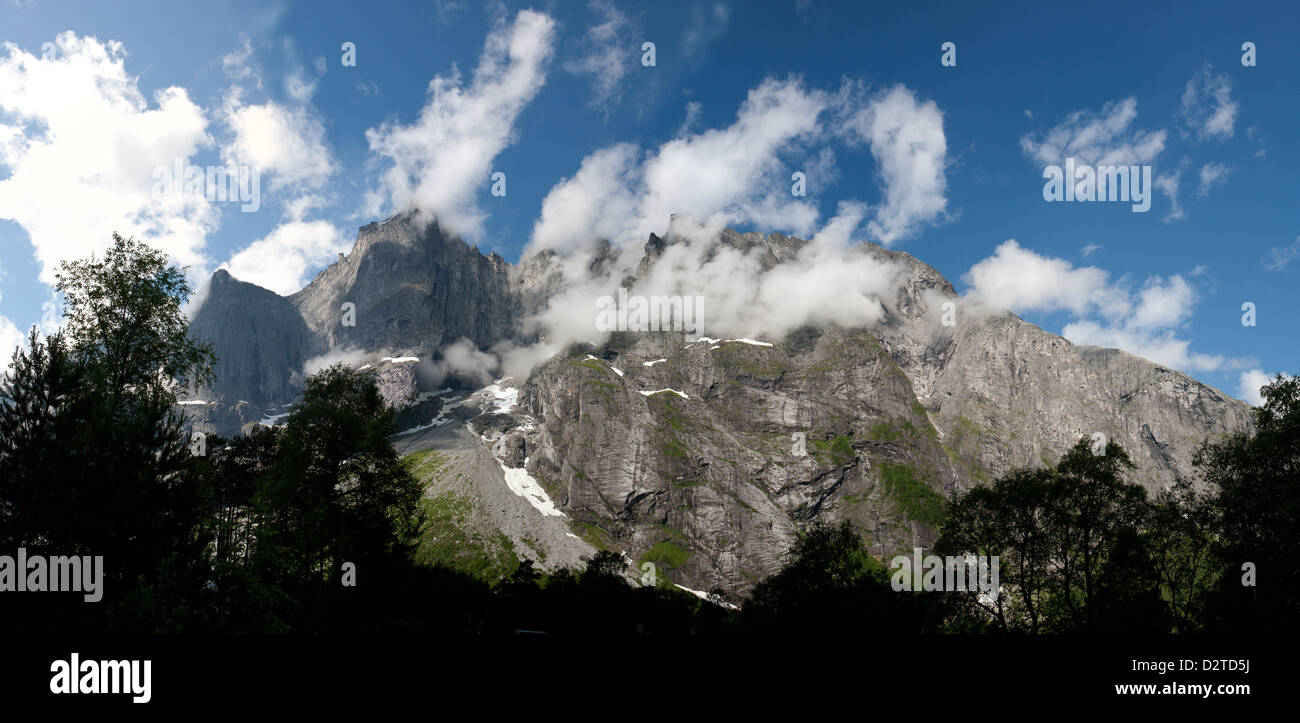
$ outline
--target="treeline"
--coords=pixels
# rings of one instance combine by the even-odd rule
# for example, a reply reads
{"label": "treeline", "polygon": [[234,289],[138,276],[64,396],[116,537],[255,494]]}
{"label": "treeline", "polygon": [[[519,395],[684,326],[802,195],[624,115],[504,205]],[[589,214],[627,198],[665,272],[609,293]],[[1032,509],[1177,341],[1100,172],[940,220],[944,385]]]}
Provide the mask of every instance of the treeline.
{"label": "treeline", "polygon": [[622,556],[602,551],[582,569],[540,574],[526,560],[505,579],[486,580],[413,560],[425,523],[421,511],[422,484],[388,442],[395,425],[370,373],[334,366],[313,376],[282,426],[227,440],[210,435],[195,449],[175,408],[180,393],[211,381],[212,354],[187,336],[182,310],[190,292],[182,274],[149,246],[117,236],[104,258],[64,264],[57,282],[68,308],[62,330],[44,337],[34,331],[0,386],[0,554],[104,556],[103,601],[89,604],[73,593],[0,593],[0,627],[7,632],[193,632],[636,633],[981,632],[985,633],[1266,632],[1295,629],[1300,601],[1298,451],[1300,447],[1300,385],[1281,377],[1264,389],[1266,404],[1255,411],[1257,432],[1206,441],[1195,460],[1203,482],[1198,493],[1186,482],[1152,497],[1130,479],[1133,466],[1118,444],[1095,450],[1085,438],[1048,469],[1018,470],[948,501],[935,554],[999,556],[1000,594],[895,591],[887,565],[874,558],[851,526],[813,527],[800,537],[781,570],[759,584],[738,612],[666,586],[629,586]]}

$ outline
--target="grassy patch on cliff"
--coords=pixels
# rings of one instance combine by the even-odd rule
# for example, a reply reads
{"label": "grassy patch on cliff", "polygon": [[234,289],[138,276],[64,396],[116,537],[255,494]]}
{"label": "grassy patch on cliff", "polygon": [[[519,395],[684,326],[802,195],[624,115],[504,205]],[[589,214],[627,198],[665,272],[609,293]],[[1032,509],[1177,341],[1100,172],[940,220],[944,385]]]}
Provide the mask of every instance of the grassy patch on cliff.
{"label": "grassy patch on cliff", "polygon": [[750,378],[757,381],[778,382],[790,371],[790,367],[780,352],[772,348],[754,346],[741,342],[721,343],[720,349],[713,350],[715,363],[732,377]]}
{"label": "grassy patch on cliff", "polygon": [[445,492],[422,500],[421,506],[426,518],[414,556],[415,562],[420,565],[445,567],[489,583],[494,583],[513,574],[518,567],[519,562],[511,541],[500,531],[480,532],[474,528],[474,503],[469,497],[450,492]]}
{"label": "grassy patch on cliff", "polygon": [[896,501],[904,514],[908,519],[935,527],[942,523],[946,515],[943,497],[930,488],[923,480],[918,479],[914,470],[907,465],[883,461],[881,465],[881,477],[886,493]]}
{"label": "grassy patch on cliff", "polygon": [[570,521],[569,526],[576,534],[599,551],[609,550],[613,540],[612,536],[602,528],[592,523],[576,521]]}
{"label": "grassy patch on cliff", "polygon": [[439,473],[446,467],[449,461],[445,455],[435,450],[424,450],[413,453],[405,458],[405,462],[414,475],[419,479],[424,480],[435,479],[439,477]]}
{"label": "grassy patch on cliff", "polygon": [[851,438],[841,434],[827,440],[809,440],[809,444],[813,445],[815,458],[820,462],[835,466],[843,466],[849,464],[856,457],[856,453],[851,444]]}
{"label": "grassy patch on cliff", "polygon": [[692,555],[692,552],[670,541],[662,541],[655,544],[640,557],[640,563],[651,562],[671,570],[679,568],[685,564]]}

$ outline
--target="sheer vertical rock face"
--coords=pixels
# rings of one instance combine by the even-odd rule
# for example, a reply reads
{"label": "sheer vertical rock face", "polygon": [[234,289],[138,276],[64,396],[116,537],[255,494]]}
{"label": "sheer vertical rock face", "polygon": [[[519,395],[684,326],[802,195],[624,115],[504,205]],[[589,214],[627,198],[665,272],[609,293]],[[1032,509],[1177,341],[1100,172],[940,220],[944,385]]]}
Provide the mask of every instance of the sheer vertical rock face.
{"label": "sheer vertical rock face", "polygon": [[[852,520],[881,559],[934,541],[943,498],[1012,469],[1052,463],[1081,437],[1101,434],[1123,446],[1137,466],[1133,477],[1153,492],[1181,477],[1196,480],[1191,455],[1206,437],[1251,429],[1250,407],[1182,374],[1120,351],[1076,346],[1009,313],[968,309],[941,273],[907,254],[865,244],[857,250],[899,269],[895,296],[883,300],[885,317],[871,328],[802,327],[764,346],[740,341],[697,341],[680,333],[615,333],[603,346],[577,345],[539,365],[521,387],[519,408],[500,422],[512,465],[524,464],[568,517],[574,531],[595,546],[624,551],[634,561],[654,561],[672,580],[696,589],[743,593],[778,568],[797,531],[816,521]],[[484,349],[500,341],[528,342],[520,324],[562,286],[559,259],[545,252],[512,267],[495,255],[485,256],[434,226],[421,228],[402,216],[361,228],[355,249],[288,299],[219,274],[192,328],[218,345],[218,395],[262,404],[290,402],[309,358],[342,347],[433,357],[441,347],[465,336]],[[807,242],[777,234],[727,232],[716,241],[754,254],[764,269],[792,260]],[[681,239],[652,236],[631,275],[644,277],[668,246]],[[591,270],[612,268],[618,254],[605,245],[590,259]],[[356,327],[340,325],[342,303],[356,304]],[[390,374],[391,397],[401,399],[404,381]],[[939,321],[949,302],[952,325]]]}
{"label": "sheer vertical rock face", "polygon": [[[485,256],[455,237],[449,236],[435,223],[424,226],[408,216],[399,216],[382,223],[372,223],[360,229],[353,252],[319,274],[307,287],[288,298],[325,348],[381,349],[432,352],[464,336],[482,348],[513,335],[519,308],[509,286],[509,265],[496,253]],[[343,324],[343,304],[355,305],[355,326]]]}
{"label": "sheer vertical rock face", "polygon": [[190,333],[195,338],[212,344],[217,360],[218,381],[217,390],[232,403],[242,400],[258,404],[273,400],[289,400],[300,391],[302,366],[318,347],[318,343],[294,305],[285,298],[258,286],[236,280],[226,270],[219,270],[212,276],[207,298],[191,322]]}

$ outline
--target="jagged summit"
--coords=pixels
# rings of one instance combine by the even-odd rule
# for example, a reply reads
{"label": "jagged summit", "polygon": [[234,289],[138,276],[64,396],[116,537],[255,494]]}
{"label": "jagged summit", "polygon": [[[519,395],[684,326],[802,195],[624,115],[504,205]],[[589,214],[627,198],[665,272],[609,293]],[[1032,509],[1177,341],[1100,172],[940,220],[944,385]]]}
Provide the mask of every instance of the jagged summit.
{"label": "jagged summit", "polygon": [[[545,250],[512,266],[496,254],[484,255],[432,223],[424,226],[408,213],[362,227],[352,251],[288,298],[218,273],[191,330],[214,344],[219,358],[212,405],[185,408],[225,432],[260,415],[273,416],[298,393],[307,361],[322,355],[371,354],[390,402],[438,419],[412,419],[413,433],[400,439],[405,450],[455,448],[466,472],[481,492],[502,472],[533,480],[563,514],[571,534],[553,535],[557,517],[514,541],[524,551],[539,529],[551,530],[552,548],[572,557],[571,537],[663,565],[674,581],[695,589],[742,592],[776,568],[799,528],[814,521],[852,520],[882,557],[933,539],[940,499],[1014,468],[1050,463],[1082,436],[1101,434],[1120,443],[1135,460],[1135,480],[1156,491],[1179,478],[1195,479],[1191,455],[1205,437],[1251,428],[1250,407],[1178,372],[1120,351],[1076,346],[1007,312],[966,314],[952,327],[936,323],[936,306],[961,300],[939,271],[906,253],[866,243],[852,250],[889,265],[896,284],[878,322],[858,329],[826,324],[800,327],[774,339],[697,339],[678,333],[614,333],[603,346],[578,345],[544,360],[519,387],[517,402],[480,417],[460,418],[420,381],[420,367],[462,336],[484,350],[504,341],[528,345],[522,322],[565,288],[556,254]],[[793,261],[810,242],[784,235],[724,230],[707,254],[726,246],[743,252],[766,270]],[[643,279],[680,239],[671,231],[646,241],[634,276]],[[604,279],[621,256],[608,244],[598,245],[587,270]],[[354,305],[355,326],[342,323],[343,304]],[[470,453],[488,438],[494,454]],[[420,363],[377,363],[381,356]]]}

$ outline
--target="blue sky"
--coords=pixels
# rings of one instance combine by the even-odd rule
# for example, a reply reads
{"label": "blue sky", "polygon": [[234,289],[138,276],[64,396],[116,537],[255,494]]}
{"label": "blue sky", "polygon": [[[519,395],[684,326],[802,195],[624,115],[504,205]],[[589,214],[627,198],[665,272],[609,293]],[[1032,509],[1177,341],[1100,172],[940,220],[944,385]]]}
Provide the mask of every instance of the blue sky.
{"label": "blue sky", "polygon": [[[1000,305],[1077,342],[1117,346],[1181,369],[1231,394],[1250,399],[1262,376],[1295,369],[1299,342],[1292,330],[1300,247],[1296,191],[1300,9],[1293,3],[1097,3],[1067,8],[1040,3],[600,2],[537,3],[172,2],[104,3],[4,2],[0,11],[0,204],[0,342],[41,321],[55,262],[103,247],[113,229],[158,242],[202,278],[220,266],[283,293],[298,288],[354,241],[356,228],[411,203],[452,221],[469,239],[515,262],[528,244],[573,250],[584,243],[568,230],[536,226],[546,203],[571,226],[624,211],[629,218],[608,228],[631,237],[664,225],[675,202],[740,228],[812,235],[852,203],[861,221],[849,235],[911,253],[944,273],[964,293]],[[1148,213],[1133,213],[1127,203],[1047,203],[1042,170],[1068,146],[1076,156],[1151,166],[1157,184]],[[261,207],[248,214],[232,203],[160,204],[151,196],[156,168],[176,157],[200,167],[230,161],[260,170]],[[793,129],[770,138],[774,115],[746,126],[743,105],[765,84]],[[732,142],[754,147],[761,163],[703,158]],[[600,196],[605,205],[591,210],[555,190],[590,164],[592,177],[569,185],[576,196]],[[689,192],[713,172],[736,184],[712,196]],[[479,62],[492,36],[514,48],[489,69]],[[807,198],[789,198],[792,171],[807,173]],[[494,171],[507,174],[506,196],[489,193]],[[1255,303],[1257,326],[1242,326],[1242,303]],[[956,44],[956,66],[940,65],[944,42]],[[345,41],[356,44],[356,67],[342,65]],[[1256,45],[1256,65],[1242,66],[1244,42]],[[891,127],[918,144],[912,153],[899,146]],[[655,43],[655,66],[641,63],[646,41]],[[602,176],[592,154],[616,167]],[[804,106],[816,129],[799,122]]]}

